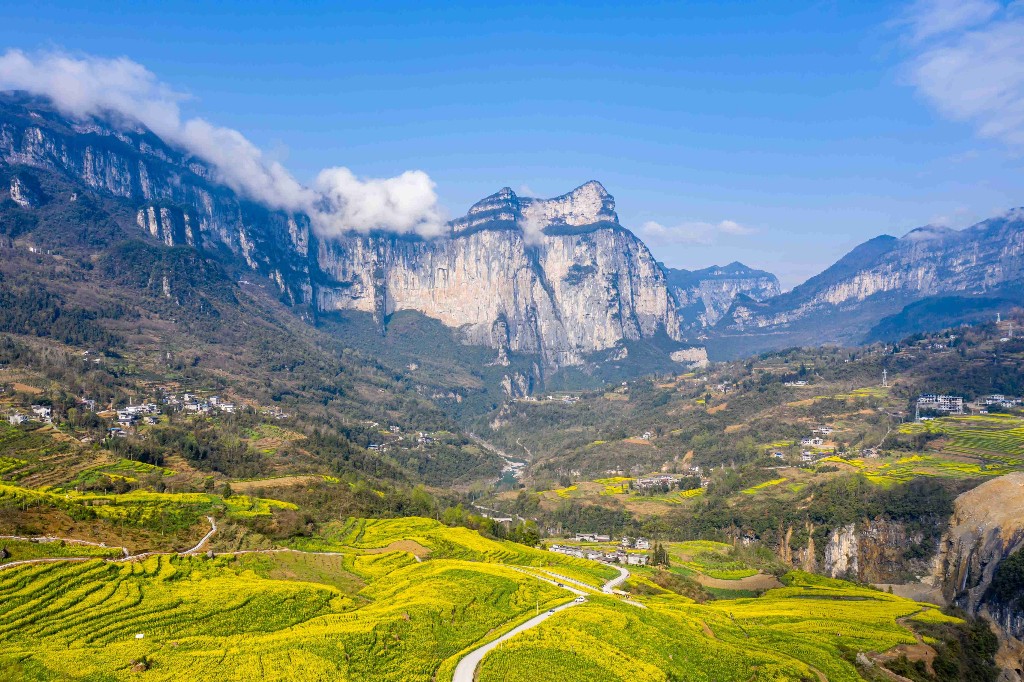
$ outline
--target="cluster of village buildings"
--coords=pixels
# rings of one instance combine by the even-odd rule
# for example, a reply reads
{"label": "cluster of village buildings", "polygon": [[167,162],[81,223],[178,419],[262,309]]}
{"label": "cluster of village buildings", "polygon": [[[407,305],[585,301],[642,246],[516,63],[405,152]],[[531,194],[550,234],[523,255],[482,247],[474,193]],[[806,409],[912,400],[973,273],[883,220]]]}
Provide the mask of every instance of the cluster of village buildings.
{"label": "cluster of village buildings", "polygon": [[[191,414],[204,415],[215,413],[235,413],[238,409],[235,403],[224,400],[218,396],[203,398],[193,393],[186,393],[179,395],[169,394],[164,396],[161,401],[164,407],[154,402],[147,402],[137,405],[133,404],[111,410],[98,412],[101,417],[116,418],[117,425],[107,430],[110,437],[125,437],[128,429],[136,427],[140,422],[150,425],[156,424],[161,413],[167,408]],[[18,425],[30,422],[53,423],[53,409],[49,406],[32,404],[27,414],[17,410],[7,416],[9,424]],[[275,407],[261,409],[263,415],[279,419],[286,418],[290,415]],[[97,405],[95,399],[81,398],[77,401],[83,409],[92,412],[97,412]]]}
{"label": "cluster of village buildings", "polygon": [[[968,412],[968,406],[962,396],[926,394],[917,398],[915,420],[922,421],[930,419],[920,413],[936,413],[952,415],[962,415]],[[1024,402],[1021,398],[1011,397],[1001,394],[992,394],[980,399],[969,406],[980,414],[988,414],[990,408],[1009,408],[1020,407]]]}
{"label": "cluster of village buildings", "polygon": [[[650,557],[645,553],[629,552],[630,549],[646,551],[650,549],[651,543],[647,538],[639,537],[635,538],[623,537],[620,541],[620,549],[607,551],[597,548],[569,545],[553,544],[547,549],[564,555],[609,563],[614,563],[628,565],[647,565]],[[574,538],[578,542],[609,543],[611,539],[610,535],[579,533]]]}
{"label": "cluster of village buildings", "polygon": [[8,416],[9,423],[12,425],[19,425],[31,421],[36,421],[46,423],[52,423],[52,408],[48,406],[38,405],[32,405],[30,409],[30,416],[16,411]]}
{"label": "cluster of village buildings", "polygon": [[[643,477],[639,477],[633,482],[633,486],[640,491],[664,489],[666,488],[670,489],[675,486],[680,479],[679,476],[670,474],[657,474],[651,476]],[[710,484],[710,478],[703,476],[700,466],[693,466],[689,468],[689,475],[700,478],[701,486],[707,488]]]}
{"label": "cluster of village buildings", "polygon": [[573,395],[567,395],[561,396],[547,395],[545,396],[525,396],[517,398],[513,398],[513,402],[561,402],[567,404],[574,404],[580,402],[580,397]]}
{"label": "cluster of village buildings", "polygon": [[[384,442],[379,443],[375,442],[368,445],[368,449],[379,452],[386,452],[391,444],[395,444],[406,439],[408,437],[403,435],[401,427],[394,425],[389,426],[387,434],[383,434],[385,437]],[[435,438],[428,433],[420,431],[415,436],[411,436],[412,441],[418,446],[423,446],[435,444]],[[365,421],[363,422],[372,428],[379,428],[379,422]]]}
{"label": "cluster of village buildings", "polygon": [[[983,399],[981,403],[987,407],[992,407],[1009,408],[1021,406],[1024,402],[1022,399],[1010,397],[1000,394],[992,394]],[[982,410],[982,412],[987,413],[987,410]]]}

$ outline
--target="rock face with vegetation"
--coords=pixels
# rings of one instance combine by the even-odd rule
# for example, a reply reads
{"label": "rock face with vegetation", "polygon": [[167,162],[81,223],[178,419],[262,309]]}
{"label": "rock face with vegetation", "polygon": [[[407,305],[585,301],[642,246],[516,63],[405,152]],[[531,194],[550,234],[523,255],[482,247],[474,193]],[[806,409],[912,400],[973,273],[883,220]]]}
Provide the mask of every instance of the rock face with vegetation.
{"label": "rock face with vegetation", "polygon": [[825,574],[834,577],[844,577],[868,583],[880,583],[899,582],[921,574],[928,568],[926,550],[913,551],[925,544],[924,532],[912,529],[908,523],[880,517],[870,520],[837,528],[832,531],[825,549],[822,569]]}
{"label": "rock face with vegetation", "polygon": [[954,513],[935,560],[932,579],[947,601],[960,607],[972,615],[981,615],[995,624],[1000,632],[1003,645],[1001,656],[1004,669],[1008,667],[1007,657],[1016,656],[1014,668],[1024,670],[1024,646],[1020,643],[1024,638],[1024,513],[1024,473],[1014,473],[987,482],[957,497]]}
{"label": "rock face with vegetation", "polygon": [[734,262],[723,267],[715,266],[693,271],[673,268],[665,268],[670,288],[678,303],[680,316],[684,325],[694,330],[714,326],[725,315],[740,297],[747,297],[755,301],[761,301],[780,294],[780,285],[776,276],[771,273],[750,268],[742,263]]}
{"label": "rock face with vegetation", "polygon": [[547,368],[581,364],[587,354],[616,347],[619,343],[662,335],[671,341],[679,339],[678,320],[664,274],[644,244],[617,223],[613,200],[599,183],[590,182],[563,196],[548,200],[520,199],[508,187],[474,205],[466,216],[454,222],[451,236],[432,240],[411,239],[387,235],[355,236],[321,242],[316,265],[325,276],[317,290],[316,306],[321,310],[356,309],[384,318],[399,310],[416,310],[460,330],[467,342],[496,348],[503,363],[510,352],[538,354]]}
{"label": "rock face with vegetation", "polygon": [[[829,268],[786,293],[759,302],[752,299],[740,299],[719,323],[716,334],[734,339],[734,354],[749,350],[828,342],[855,343],[879,336],[872,332],[882,318],[899,314],[905,307],[937,297],[946,298],[955,293],[959,298],[944,315],[942,326],[951,326],[977,309],[985,309],[993,297],[1019,300],[1016,289],[1024,275],[1024,210],[1016,209],[963,230],[927,226],[913,230],[900,238],[884,235],[861,244]],[[899,329],[901,334],[926,329]]]}
{"label": "rock face with vegetation", "polygon": [[[546,200],[520,198],[507,188],[473,206],[466,216],[452,222],[448,233],[433,240],[385,233],[349,233],[327,237],[317,235],[307,215],[272,210],[241,197],[219,182],[209,167],[164,142],[148,130],[96,120],[72,121],[56,113],[41,100],[6,94],[0,101],[0,169],[6,177],[4,197],[27,211],[43,201],[72,202],[80,193],[97,192],[120,201],[125,219],[135,229],[169,246],[191,246],[205,255],[238,264],[270,279],[289,304],[312,307],[314,313],[353,310],[372,314],[380,326],[396,311],[415,310],[461,332],[463,341],[496,349],[498,365],[507,363],[509,353],[531,354],[549,369],[582,364],[588,354],[611,349],[628,352],[623,344],[644,339],[662,339],[664,355],[682,348],[675,302],[663,271],[642,242],[618,223],[613,199],[598,182],[589,182],[563,196]],[[44,198],[35,188],[38,173],[55,173],[80,191]]]}

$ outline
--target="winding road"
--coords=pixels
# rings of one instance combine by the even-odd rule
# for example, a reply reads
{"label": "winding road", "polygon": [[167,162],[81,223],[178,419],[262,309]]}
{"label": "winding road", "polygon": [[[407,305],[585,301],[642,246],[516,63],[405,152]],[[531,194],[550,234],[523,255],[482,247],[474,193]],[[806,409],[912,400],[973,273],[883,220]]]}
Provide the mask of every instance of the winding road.
{"label": "winding road", "polygon": [[[583,603],[574,600],[546,611],[519,625],[496,639],[477,648],[465,655],[459,662],[453,674],[452,682],[474,682],[476,670],[485,656],[504,642],[540,624],[558,612]],[[566,584],[566,582],[577,584],[593,591],[595,588],[575,580],[549,573],[554,578],[548,579],[526,570],[516,569],[525,574],[545,582],[556,585],[578,596],[585,597],[589,593]],[[601,588],[602,592],[611,594],[631,575],[625,568],[614,566],[621,574],[617,577],[608,581]]]}

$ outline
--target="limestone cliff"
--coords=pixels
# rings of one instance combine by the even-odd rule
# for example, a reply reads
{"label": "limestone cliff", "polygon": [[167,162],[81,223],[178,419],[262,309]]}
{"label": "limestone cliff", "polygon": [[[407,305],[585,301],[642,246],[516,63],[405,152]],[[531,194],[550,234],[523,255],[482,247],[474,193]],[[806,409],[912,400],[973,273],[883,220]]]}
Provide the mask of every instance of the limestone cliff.
{"label": "limestone cliff", "polygon": [[899,582],[919,576],[927,571],[927,560],[907,558],[907,549],[922,542],[924,538],[920,532],[909,532],[905,524],[880,517],[834,529],[824,550],[823,572],[832,577],[846,577],[863,582],[874,583],[886,583]]}
{"label": "limestone cliff", "polygon": [[916,301],[939,295],[991,296],[1009,286],[1019,286],[1024,280],[1024,210],[1016,209],[963,230],[934,227],[918,228],[899,238],[883,235],[862,244],[820,274],[784,294],[763,300],[739,299],[715,328],[716,336],[734,339],[735,352],[791,345],[829,342],[856,343],[861,341],[883,317],[895,314]]}
{"label": "limestone cliff", "polygon": [[[19,95],[0,95],[0,166],[10,169],[9,197],[23,208],[38,200],[20,169],[57,173],[83,188],[122,200],[140,233],[170,246],[189,245],[210,257],[229,259],[272,280],[287,300],[323,312],[354,310],[374,315],[383,328],[391,313],[412,309],[459,330],[464,342],[492,347],[500,364],[507,363],[510,352],[536,355],[546,370],[585,363],[587,355],[610,349],[626,354],[625,343],[660,338],[667,362],[672,352],[683,350],[676,304],[662,269],[642,242],[618,223],[614,200],[601,184],[591,181],[562,196],[549,199],[521,198],[506,188],[474,205],[465,217],[452,221],[448,234],[434,239],[379,233],[319,237],[312,229],[308,216],[272,210],[241,198],[217,180],[210,168],[141,127],[97,120],[71,121],[38,100]],[[702,360],[700,348],[675,356],[686,364]]]}
{"label": "limestone cliff", "polygon": [[[354,236],[320,243],[316,264],[327,277],[318,285],[316,305],[321,310],[354,309],[374,313],[383,318],[398,310],[416,310],[462,331],[465,341],[507,351],[539,354],[547,367],[581,364],[586,353],[612,348],[624,340],[638,340],[662,332],[678,340],[678,322],[663,273],[645,246],[632,234],[617,225],[611,198],[597,182],[591,182],[564,196],[549,201],[521,200],[507,188],[475,205],[466,217],[456,221],[451,236],[432,240],[407,239],[390,235]],[[522,229],[527,220],[535,225]]]}
{"label": "limestone cliff", "polygon": [[1024,668],[1024,592],[1018,588],[1015,594],[1004,594],[990,589],[1004,562],[1017,552],[1024,551],[1024,473],[1013,473],[989,481],[959,496],[955,503],[955,510],[934,561],[929,582],[940,590],[947,602],[959,606],[972,615],[980,615],[994,623],[1000,632],[1002,643],[999,659],[1006,680],[1020,680],[1023,676],[1013,671]]}
{"label": "limestone cliff", "polygon": [[714,326],[742,295],[754,301],[761,301],[780,294],[780,285],[776,276],[768,272],[753,269],[736,261],[723,267],[715,266],[693,271],[670,268],[665,268],[669,285],[678,303],[683,325],[695,329],[699,329]]}

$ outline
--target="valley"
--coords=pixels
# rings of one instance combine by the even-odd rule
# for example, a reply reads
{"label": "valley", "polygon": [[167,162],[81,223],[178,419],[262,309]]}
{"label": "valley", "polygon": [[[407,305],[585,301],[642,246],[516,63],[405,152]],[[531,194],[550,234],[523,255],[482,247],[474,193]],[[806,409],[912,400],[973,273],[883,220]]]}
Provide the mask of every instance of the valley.
{"label": "valley", "polygon": [[324,234],[315,215],[266,206],[219,180],[215,169],[141,126],[69,118],[43,100],[10,92],[0,96],[0,598],[0,679],[34,679],[667,680],[1019,680],[1022,610],[1019,479],[1024,475],[1024,344],[1014,282],[1019,279],[1020,215],[1011,213],[960,232],[927,230],[873,240],[807,283],[783,293],[776,275],[735,263],[696,270],[666,268],[618,218],[614,197],[596,180],[546,200],[504,189],[476,203],[436,235],[378,230]]}

